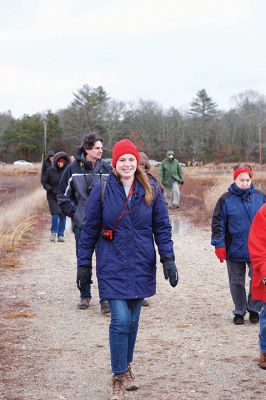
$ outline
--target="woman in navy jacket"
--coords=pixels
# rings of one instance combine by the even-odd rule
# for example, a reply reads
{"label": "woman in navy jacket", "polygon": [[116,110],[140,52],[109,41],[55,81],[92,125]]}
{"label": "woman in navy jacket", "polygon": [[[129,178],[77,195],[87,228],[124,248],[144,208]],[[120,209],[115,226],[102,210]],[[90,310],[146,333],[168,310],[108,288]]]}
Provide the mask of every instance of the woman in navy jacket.
{"label": "woman in navy jacket", "polygon": [[250,323],[257,323],[259,320],[259,313],[262,303],[251,299],[251,284],[247,298],[246,293],[245,285],[246,265],[248,265],[250,279],[252,275],[252,268],[248,248],[248,237],[252,221],[260,208],[266,201],[265,195],[260,191],[256,189],[252,183],[253,170],[248,164],[240,163],[236,165],[233,176],[234,181],[228,189],[228,192],[223,194],[219,199],[214,210],[212,221],[212,243],[215,247],[215,253],[221,264],[226,258],[229,280],[230,290],[235,308],[233,312],[234,316],[233,322],[238,325],[244,324],[244,316],[248,310]]}
{"label": "woman in navy jacket", "polygon": [[165,202],[155,180],[149,179],[145,173],[139,166],[140,155],[135,145],[130,141],[125,139],[118,142],[114,145],[112,163],[113,171],[107,181],[106,188],[99,182],[94,186],[87,203],[83,230],[79,241],[77,285],[83,287],[91,277],[89,272],[93,253],[96,245],[96,268],[100,297],[108,299],[111,312],[111,319],[109,333],[112,373],[113,371],[111,400],[124,398],[124,390],[134,390],[138,388],[135,382],[130,364],[133,359],[134,348],[137,335],[139,318],[143,299],[154,295],[156,291],[156,257],[154,239],[157,245],[165,276],[174,288],[178,282],[178,275],[174,259],[173,243],[171,237],[171,227]]}
{"label": "woman in navy jacket", "polygon": [[61,151],[56,153],[53,157],[52,164],[51,166],[47,168],[41,178],[41,182],[43,186],[47,193],[47,199],[51,216],[51,232],[50,241],[55,242],[57,237],[58,242],[64,242],[64,235],[66,223],[66,216],[63,214],[57,201],[57,197],[59,184],[61,178],[66,167],[70,162],[70,158],[67,153]]}

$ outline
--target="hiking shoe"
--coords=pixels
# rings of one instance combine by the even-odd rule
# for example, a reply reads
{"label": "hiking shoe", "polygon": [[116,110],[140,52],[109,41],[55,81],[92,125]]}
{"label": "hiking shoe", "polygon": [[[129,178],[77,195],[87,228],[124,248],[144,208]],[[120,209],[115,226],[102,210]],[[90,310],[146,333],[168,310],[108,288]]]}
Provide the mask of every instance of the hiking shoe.
{"label": "hiking shoe", "polygon": [[260,368],[265,369],[266,369],[266,353],[260,353],[260,358],[258,364],[260,367]]}
{"label": "hiking shoe", "polygon": [[56,240],[56,234],[55,233],[51,233],[50,240],[50,241],[55,242]]}
{"label": "hiking shoe", "polygon": [[136,382],[135,379],[135,377],[131,369],[131,365],[129,364],[128,366],[128,370],[125,372],[124,377],[124,385],[126,390],[129,391],[133,391],[139,389],[139,387]]}
{"label": "hiking shoe", "polygon": [[101,312],[104,316],[104,314],[109,314],[110,312],[109,304],[108,301],[104,300],[106,301],[102,301],[101,304]]}
{"label": "hiking shoe", "polygon": [[58,238],[58,242],[64,242],[65,241],[63,236],[59,236]]}
{"label": "hiking shoe", "polygon": [[119,374],[121,375],[113,375],[112,380],[112,384],[111,393],[108,399],[109,400],[123,400],[124,398],[125,391],[124,382],[124,374]]}
{"label": "hiking shoe", "polygon": [[237,325],[241,325],[244,324],[244,316],[242,315],[235,314],[233,321],[233,323]]}
{"label": "hiking shoe", "polygon": [[150,306],[150,301],[146,299],[145,298],[142,304],[142,306],[147,307],[145,306]]}
{"label": "hiking shoe", "polygon": [[84,310],[89,308],[90,300],[91,299],[86,297],[82,298],[81,299],[79,305],[78,303],[78,308]]}
{"label": "hiking shoe", "polygon": [[258,313],[253,311],[249,311],[249,321],[254,324],[259,322],[259,315]]}

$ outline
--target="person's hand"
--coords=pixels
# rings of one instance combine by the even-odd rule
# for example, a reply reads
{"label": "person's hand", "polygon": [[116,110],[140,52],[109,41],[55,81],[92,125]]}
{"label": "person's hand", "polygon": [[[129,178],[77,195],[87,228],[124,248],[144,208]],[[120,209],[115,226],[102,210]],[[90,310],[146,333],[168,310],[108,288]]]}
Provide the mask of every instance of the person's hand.
{"label": "person's hand", "polygon": [[170,259],[167,259],[163,261],[163,268],[165,279],[169,280],[171,286],[174,287],[177,285],[179,278],[178,273],[174,260]]}
{"label": "person's hand", "polygon": [[181,182],[180,180],[180,185],[183,185],[184,183],[183,179]]}
{"label": "person's hand", "polygon": [[76,282],[77,286],[80,291],[85,291],[87,285],[93,283],[91,279],[92,275],[91,273],[91,269],[89,265],[82,265],[77,267],[77,277]]}
{"label": "person's hand", "polygon": [[266,278],[265,276],[262,280],[263,284],[266,285]]}
{"label": "person's hand", "polygon": [[220,263],[223,263],[226,257],[226,249],[224,248],[216,248],[215,251],[215,253],[217,257],[220,261]]}

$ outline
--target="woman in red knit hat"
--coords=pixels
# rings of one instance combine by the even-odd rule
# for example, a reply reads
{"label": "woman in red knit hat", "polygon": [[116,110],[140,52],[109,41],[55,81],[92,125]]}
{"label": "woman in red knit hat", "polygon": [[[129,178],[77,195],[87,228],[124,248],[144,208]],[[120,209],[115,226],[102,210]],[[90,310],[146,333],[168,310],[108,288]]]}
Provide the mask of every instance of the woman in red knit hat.
{"label": "woman in red knit hat", "polygon": [[154,295],[156,291],[156,256],[154,239],[157,245],[163,267],[164,275],[173,288],[178,284],[178,278],[168,213],[162,194],[154,178],[149,178],[142,168],[139,168],[140,156],[137,147],[129,140],[125,139],[116,143],[113,148],[112,161],[113,170],[108,179],[103,193],[103,185],[99,182],[93,188],[87,203],[83,230],[80,237],[78,255],[78,273],[77,280],[80,286],[85,286],[90,277],[89,272],[93,253],[96,245],[96,270],[100,295],[108,300],[111,313],[111,320],[109,330],[109,336],[112,372],[113,372],[110,400],[120,400],[124,399],[125,390],[135,390],[139,387],[136,382],[131,366],[138,329],[139,320],[143,299]]}
{"label": "woman in red knit hat", "polygon": [[258,210],[266,201],[265,195],[260,191],[256,189],[252,183],[253,171],[250,165],[243,163],[239,163],[234,167],[233,178],[234,182],[230,186],[227,192],[220,197],[214,209],[212,220],[212,245],[215,246],[215,253],[221,264],[226,260],[231,295],[235,307],[233,311],[234,316],[233,320],[234,324],[239,325],[244,324],[244,317],[247,311],[249,312],[249,319],[251,323],[259,323],[259,312],[262,305],[261,301],[253,300],[251,296],[251,284],[247,297],[245,287],[246,267],[248,267],[250,279],[252,275],[252,267],[247,242],[251,224]]}

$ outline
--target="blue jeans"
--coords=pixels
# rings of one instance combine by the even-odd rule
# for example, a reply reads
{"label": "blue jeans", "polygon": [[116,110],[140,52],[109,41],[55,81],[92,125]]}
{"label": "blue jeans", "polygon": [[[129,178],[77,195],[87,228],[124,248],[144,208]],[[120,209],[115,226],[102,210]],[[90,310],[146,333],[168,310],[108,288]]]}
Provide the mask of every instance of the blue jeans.
{"label": "blue jeans", "polygon": [[260,350],[262,353],[266,353],[266,303],[263,302],[263,305],[260,314],[260,324],[259,341]]}
{"label": "blue jeans", "polygon": [[51,233],[55,234],[59,236],[64,236],[65,229],[66,225],[66,216],[54,214],[52,215],[51,216]]}
{"label": "blue jeans", "polygon": [[142,305],[144,299],[122,300],[118,300],[108,299],[111,313],[111,320],[109,328],[109,339],[111,358],[111,365],[113,374],[120,374],[126,372],[128,368],[128,364],[132,362],[134,350],[138,329],[140,313]]}

